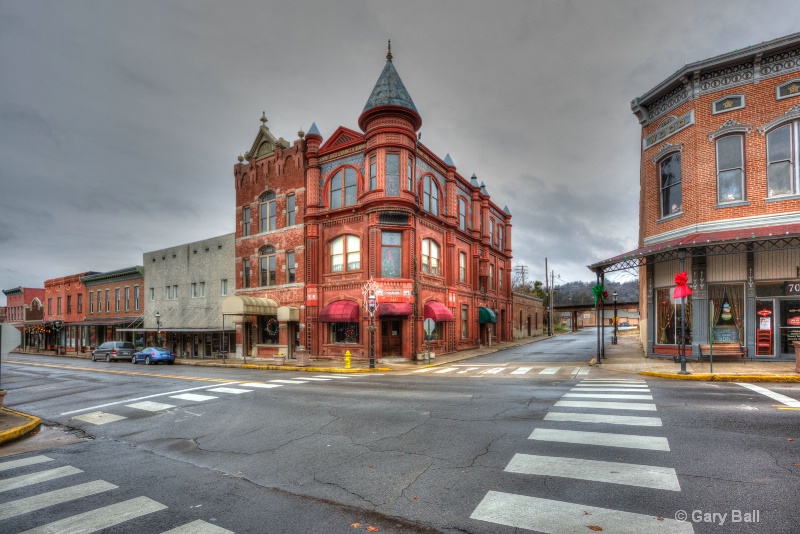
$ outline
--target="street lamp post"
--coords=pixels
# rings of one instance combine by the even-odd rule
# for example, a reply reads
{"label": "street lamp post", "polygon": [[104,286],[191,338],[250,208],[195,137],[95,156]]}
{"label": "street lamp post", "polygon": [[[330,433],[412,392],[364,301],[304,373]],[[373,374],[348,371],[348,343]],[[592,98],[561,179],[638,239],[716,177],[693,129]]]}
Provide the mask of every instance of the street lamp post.
{"label": "street lamp post", "polygon": [[376,298],[374,289],[370,289],[368,299],[368,308],[370,319],[370,324],[368,328],[370,335],[369,369],[374,369],[375,365],[374,356],[374,334],[375,330],[374,319],[374,314],[376,307]]}
{"label": "street lamp post", "polygon": [[618,323],[617,312],[617,293],[615,290],[612,294],[613,298],[614,310],[614,327],[612,340],[612,344],[616,345],[618,340],[618,332],[617,327]]}
{"label": "street lamp post", "polygon": [[155,316],[157,323],[157,344],[160,348],[161,344],[161,337],[160,320],[161,316],[160,312],[156,311]]}

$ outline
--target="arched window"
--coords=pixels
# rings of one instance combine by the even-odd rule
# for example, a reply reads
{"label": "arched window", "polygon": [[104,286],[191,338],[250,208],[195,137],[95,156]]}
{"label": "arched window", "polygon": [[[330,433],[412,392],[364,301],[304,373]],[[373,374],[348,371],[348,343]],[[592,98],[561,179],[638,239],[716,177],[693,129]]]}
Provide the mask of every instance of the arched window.
{"label": "arched window", "polygon": [[682,185],[681,152],[674,152],[658,162],[660,181],[660,196],[661,218],[682,212]]}
{"label": "arched window", "polygon": [[340,272],[360,269],[360,238],[353,235],[345,235],[334,239],[331,243],[331,272]]}
{"label": "arched window", "polygon": [[800,191],[797,186],[800,184],[799,167],[796,162],[798,137],[800,121],[796,121],[782,126],[770,132],[767,136],[767,163],[768,197],[796,194]]}
{"label": "arched window", "polygon": [[439,275],[439,245],[431,239],[422,239],[422,264],[421,268],[423,273],[427,273],[435,275]]}
{"label": "arched window", "polygon": [[275,192],[267,192],[260,198],[260,232],[264,232],[271,231],[276,229],[276,209]]}
{"label": "arched window", "polygon": [[357,191],[357,174],[355,169],[351,167],[346,167],[335,173],[330,182],[330,209],[337,209],[346,206],[354,205],[356,203]]}
{"label": "arched window", "polygon": [[276,275],[277,271],[276,266],[276,261],[275,248],[271,246],[264,246],[259,251],[260,279],[260,286],[272,286],[277,284]]}
{"label": "arched window", "polygon": [[428,212],[438,216],[439,214],[439,190],[435,179],[430,175],[423,178],[423,209]]}

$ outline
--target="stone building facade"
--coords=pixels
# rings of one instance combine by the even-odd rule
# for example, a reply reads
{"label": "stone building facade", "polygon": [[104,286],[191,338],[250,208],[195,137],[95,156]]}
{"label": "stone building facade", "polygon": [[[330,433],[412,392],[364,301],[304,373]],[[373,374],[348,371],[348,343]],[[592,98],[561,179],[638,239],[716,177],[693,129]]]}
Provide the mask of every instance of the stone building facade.
{"label": "stone building facade", "polygon": [[134,332],[137,341],[143,337],[139,344],[147,346],[160,345],[170,349],[177,357],[184,358],[214,357],[225,351],[234,349],[233,332],[234,328],[232,319],[226,325],[222,310],[222,303],[227,295],[233,294],[235,287],[234,253],[235,249],[235,238],[233,233],[144,253],[143,258],[144,270],[142,327],[123,331]]}
{"label": "stone building facade", "polygon": [[[433,319],[432,351],[439,353],[458,351],[493,339],[512,340],[511,251],[511,214],[493,202],[484,183],[461,176],[449,155],[440,158],[419,141],[422,119],[395,69],[391,53],[358,120],[360,132],[340,126],[325,140],[315,124],[292,143],[274,137],[264,123],[251,148],[234,168],[237,203],[236,258],[237,292],[227,311],[241,316],[236,344],[246,354],[267,356],[301,347],[317,358],[342,358],[347,351],[354,359],[415,358],[422,352],[425,319]],[[370,314],[369,302],[376,304]]]}
{"label": "stone building facade", "polygon": [[[686,65],[632,102],[632,109],[641,124],[640,215],[639,249],[589,266],[601,277],[608,272],[633,267],[640,267],[642,313],[641,330],[649,354],[674,354],[682,339],[695,357],[708,343],[738,343],[750,358],[778,359],[794,357],[793,340],[800,340],[800,134],[800,34],[794,34]],[[685,303],[673,297],[676,273],[686,270],[693,293]]]}

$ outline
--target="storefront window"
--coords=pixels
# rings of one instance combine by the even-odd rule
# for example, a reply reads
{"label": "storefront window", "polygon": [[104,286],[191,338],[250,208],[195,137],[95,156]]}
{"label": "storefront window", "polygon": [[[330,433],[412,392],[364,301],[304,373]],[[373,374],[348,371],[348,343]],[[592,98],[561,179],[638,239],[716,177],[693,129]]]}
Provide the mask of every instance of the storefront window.
{"label": "storefront window", "polygon": [[269,344],[278,344],[278,322],[276,316],[258,316],[258,325],[261,336],[260,343]]}
{"label": "storefront window", "polygon": [[794,354],[794,349],[793,342],[797,341],[800,342],[800,300],[790,299],[792,300],[781,300],[780,305],[781,317],[780,340],[782,353],[789,353]]}
{"label": "storefront window", "polygon": [[[681,338],[681,333],[683,330],[681,323],[681,300],[672,298],[674,288],[665,288],[656,290],[657,302],[657,311],[656,309],[658,327],[656,343],[661,344],[678,344]],[[691,296],[686,298],[685,323],[687,327],[685,330],[685,344],[689,346],[692,342],[692,334],[691,330],[692,318],[692,313]]]}
{"label": "storefront window", "polygon": [[712,330],[712,342],[742,343],[744,339],[743,332],[744,323],[743,319],[744,313],[743,286],[736,284],[728,284],[724,285],[709,285],[709,301],[713,303]]}
{"label": "storefront window", "polygon": [[358,323],[350,322],[340,322],[336,323],[330,323],[330,343],[343,344],[347,343],[352,344],[359,342],[359,327]]}

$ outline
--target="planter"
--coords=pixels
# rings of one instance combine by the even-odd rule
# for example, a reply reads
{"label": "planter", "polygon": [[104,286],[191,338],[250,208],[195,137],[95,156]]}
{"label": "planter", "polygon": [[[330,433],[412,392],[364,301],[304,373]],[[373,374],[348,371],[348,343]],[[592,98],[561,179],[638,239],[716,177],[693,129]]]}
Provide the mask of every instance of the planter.
{"label": "planter", "polygon": [[274,360],[277,365],[284,365],[285,363],[285,356],[281,355],[277,355],[273,357]]}
{"label": "planter", "polygon": [[796,360],[796,364],[795,371],[799,373],[800,373],[800,343],[796,342],[792,342],[795,349]]}

